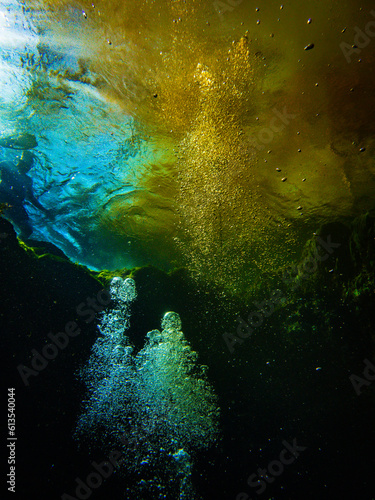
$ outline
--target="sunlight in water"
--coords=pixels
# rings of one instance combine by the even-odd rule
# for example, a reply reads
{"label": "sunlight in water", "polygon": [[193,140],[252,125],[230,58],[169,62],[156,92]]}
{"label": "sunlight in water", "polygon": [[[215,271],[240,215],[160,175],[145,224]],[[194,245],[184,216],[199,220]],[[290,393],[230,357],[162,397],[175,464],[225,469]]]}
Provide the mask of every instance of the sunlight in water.
{"label": "sunlight in water", "polygon": [[[33,150],[37,159],[31,171],[36,196],[50,213],[50,217],[29,203],[26,208],[33,226],[32,238],[54,242],[73,259],[97,269],[154,264],[167,269],[186,264],[193,273],[240,291],[259,275],[285,265],[302,247],[307,237],[323,222],[342,219],[374,208],[374,122],[370,114],[374,108],[374,46],[365,46],[348,61],[341,43],[353,44],[353,31],[344,27],[364,26],[371,19],[370,8],[359,10],[343,4],[336,13],[323,3],[308,5],[295,1],[282,8],[275,0],[260,8],[252,1],[237,2],[185,1],[108,1],[97,2],[31,1],[26,8],[14,1],[1,7],[1,99],[0,116],[3,140],[28,133],[34,135],[38,144]],[[4,161],[15,162],[20,151],[4,146],[0,153]]]}

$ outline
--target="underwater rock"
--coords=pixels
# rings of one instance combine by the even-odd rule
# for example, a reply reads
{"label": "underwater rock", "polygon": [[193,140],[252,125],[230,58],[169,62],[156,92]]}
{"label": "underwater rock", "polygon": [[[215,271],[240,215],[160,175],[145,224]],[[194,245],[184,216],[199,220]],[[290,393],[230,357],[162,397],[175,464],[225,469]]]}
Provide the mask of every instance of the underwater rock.
{"label": "underwater rock", "polygon": [[12,136],[0,138],[0,146],[6,148],[17,150],[26,150],[35,148],[38,144],[36,138],[33,134],[24,133],[17,136]]}

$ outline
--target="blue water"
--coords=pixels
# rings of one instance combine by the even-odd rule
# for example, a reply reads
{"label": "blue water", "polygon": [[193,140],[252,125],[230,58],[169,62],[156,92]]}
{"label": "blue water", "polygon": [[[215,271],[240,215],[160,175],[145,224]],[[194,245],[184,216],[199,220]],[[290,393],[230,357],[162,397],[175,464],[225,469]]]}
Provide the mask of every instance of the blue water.
{"label": "blue water", "polygon": [[[92,84],[73,80],[73,75],[83,67],[73,45],[60,46],[46,33],[39,33],[27,12],[23,12],[21,4],[8,1],[7,8],[1,8],[0,79],[0,129],[2,138],[26,133],[35,135],[38,145],[33,151],[37,160],[28,175],[32,177],[34,193],[42,205],[50,211],[51,217],[47,216],[27,201],[25,205],[33,228],[32,239],[51,242],[60,248],[68,257],[93,269],[127,267],[143,263],[132,249],[132,238],[123,236],[103,234],[102,214],[110,212],[112,203],[121,201],[125,207],[143,189],[139,182],[143,173],[143,165],[154,154],[137,130],[133,118],[125,115],[123,110],[116,104],[106,101]],[[9,161],[16,164],[21,151],[0,147],[0,161]],[[85,78],[89,83],[94,77],[85,69]]]}

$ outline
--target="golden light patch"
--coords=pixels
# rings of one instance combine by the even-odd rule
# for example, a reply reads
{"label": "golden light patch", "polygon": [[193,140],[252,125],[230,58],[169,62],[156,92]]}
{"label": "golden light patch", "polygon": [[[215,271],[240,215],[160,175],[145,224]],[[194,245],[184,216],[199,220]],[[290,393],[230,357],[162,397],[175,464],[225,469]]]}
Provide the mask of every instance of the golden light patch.
{"label": "golden light patch", "polygon": [[353,27],[366,25],[370,18],[371,2],[365,2],[360,10],[355,2],[348,2],[335,12],[332,2],[306,3],[293,1],[280,10],[280,4],[272,0],[257,10],[255,2],[247,1],[218,13],[211,1],[132,1],[128,0],[71,3],[67,1],[31,2],[35,9],[43,9],[42,21],[51,31],[51,37],[74,49],[97,79],[95,84],[102,96],[121,107],[123,114],[135,118],[135,127],[160,153],[158,160],[143,164],[140,178],[135,177],[139,189],[133,197],[113,199],[100,213],[100,223],[110,231],[157,244],[162,234],[164,255],[180,253],[179,264],[187,264],[193,273],[235,290],[243,290],[258,276],[285,264],[302,248],[306,237],[323,222],[349,217],[361,211],[374,209],[374,125],[373,114],[375,74],[374,65],[375,39],[362,49],[360,56],[349,65],[340,47],[342,42],[353,43]]}

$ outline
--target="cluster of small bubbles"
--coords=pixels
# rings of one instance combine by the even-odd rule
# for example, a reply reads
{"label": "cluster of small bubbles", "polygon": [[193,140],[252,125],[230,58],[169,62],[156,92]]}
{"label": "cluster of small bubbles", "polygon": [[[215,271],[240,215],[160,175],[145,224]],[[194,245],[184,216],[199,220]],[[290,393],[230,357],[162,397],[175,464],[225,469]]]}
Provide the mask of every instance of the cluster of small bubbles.
{"label": "cluster of small bubbles", "polygon": [[190,477],[192,473],[192,468],[191,457],[184,449],[180,449],[172,455],[179,469],[179,472],[183,479],[181,483],[180,493],[179,500],[191,500],[194,496],[194,491],[192,488]]}
{"label": "cluster of small bubbles", "polygon": [[156,499],[170,497],[188,500],[196,498],[191,478],[195,451],[213,446],[219,435],[219,410],[216,396],[206,377],[206,367],[197,364],[197,353],[193,351],[184,336],[180,317],[176,312],[168,311],[161,321],[161,331],[153,330],[147,333],[144,347],[135,355],[126,332],[129,325],[131,303],[137,296],[134,280],[115,278],[111,281],[111,293],[115,308],[104,312],[99,327],[102,334],[94,344],[89,361],[79,374],[89,390],[76,426],[75,437],[80,444],[99,447],[106,453],[112,449],[122,449],[124,466],[119,472],[129,482],[129,474],[136,478],[141,471],[144,478],[132,485],[132,495],[143,495],[145,491]]}
{"label": "cluster of small bubbles", "polygon": [[129,326],[130,306],[137,296],[134,279],[129,278],[123,279],[119,277],[114,277],[110,283],[110,292],[112,300],[116,306],[112,309],[104,312],[102,316],[102,320],[99,329],[102,334],[110,337],[115,342],[120,342],[125,332]]}
{"label": "cluster of small bubbles", "polygon": [[162,338],[161,334],[159,330],[153,330],[149,332],[146,335],[149,340],[150,344],[150,345],[157,344],[158,344],[161,342]]}
{"label": "cluster of small bubbles", "polygon": [[131,302],[136,298],[137,294],[134,280],[130,278],[123,279],[119,277],[115,277],[111,280],[110,287],[110,292],[113,299],[122,302]]}
{"label": "cluster of small bubbles", "polygon": [[103,313],[99,329],[102,336],[98,338],[93,346],[91,356],[87,365],[80,370],[79,375],[85,381],[90,397],[90,404],[87,404],[77,423],[75,436],[89,436],[100,431],[102,439],[109,439],[111,434],[110,430],[113,420],[113,415],[118,412],[119,404],[118,392],[123,385],[123,381],[129,381],[132,375],[131,370],[132,348],[129,344],[125,332],[129,325],[130,310],[131,302],[136,298],[135,282],[131,279],[122,280],[119,276],[111,280],[110,292],[114,304],[114,308]]}
{"label": "cluster of small bubbles", "polygon": [[162,320],[161,326],[163,330],[167,330],[172,329],[180,331],[182,327],[182,325],[180,317],[177,313],[173,312],[166,312]]}

